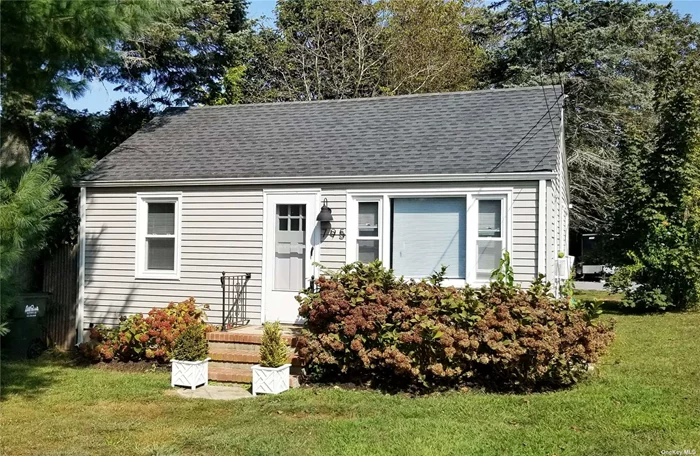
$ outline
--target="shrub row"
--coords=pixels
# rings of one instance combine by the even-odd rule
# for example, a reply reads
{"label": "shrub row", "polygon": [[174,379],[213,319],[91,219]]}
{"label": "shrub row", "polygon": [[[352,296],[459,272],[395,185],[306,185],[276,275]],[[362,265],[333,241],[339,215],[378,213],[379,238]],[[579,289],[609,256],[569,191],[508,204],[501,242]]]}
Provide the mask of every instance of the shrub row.
{"label": "shrub row", "polygon": [[205,324],[206,315],[203,310],[196,305],[194,297],[178,303],[171,302],[166,308],[154,308],[145,316],[137,314],[128,317],[123,316],[118,327],[110,327],[99,325],[91,328],[89,341],[80,345],[80,352],[88,359],[94,361],[110,361],[114,359],[121,361],[130,361],[151,360],[165,363],[171,359],[176,340],[180,334],[190,327],[200,327],[204,331],[212,329]]}
{"label": "shrub row", "polygon": [[348,265],[336,273],[317,279],[315,292],[310,290],[299,296],[300,315],[307,320],[298,347],[310,373],[317,380],[359,381],[393,389],[433,389],[477,385],[496,390],[532,390],[562,387],[577,381],[591,363],[595,362],[614,337],[612,324],[594,320],[584,311],[570,308],[567,300],[556,300],[539,278],[527,291],[513,284],[512,271],[507,263],[491,284],[480,289],[441,287],[444,271],[420,282],[405,281],[383,267],[379,261],[367,265],[359,263]]}

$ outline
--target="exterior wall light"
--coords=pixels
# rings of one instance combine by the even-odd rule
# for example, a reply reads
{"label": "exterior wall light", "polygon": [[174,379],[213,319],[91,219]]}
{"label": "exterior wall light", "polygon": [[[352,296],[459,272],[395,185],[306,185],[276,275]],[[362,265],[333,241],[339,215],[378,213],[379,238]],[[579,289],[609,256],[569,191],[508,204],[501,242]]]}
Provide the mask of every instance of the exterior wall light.
{"label": "exterior wall light", "polygon": [[339,233],[331,229],[331,223],[333,220],[332,214],[332,210],[328,207],[328,203],[327,199],[324,199],[323,204],[319,213],[316,220],[320,222],[323,238],[329,233],[331,237],[335,237],[337,233],[340,235],[340,239],[344,239],[345,233],[341,229]]}

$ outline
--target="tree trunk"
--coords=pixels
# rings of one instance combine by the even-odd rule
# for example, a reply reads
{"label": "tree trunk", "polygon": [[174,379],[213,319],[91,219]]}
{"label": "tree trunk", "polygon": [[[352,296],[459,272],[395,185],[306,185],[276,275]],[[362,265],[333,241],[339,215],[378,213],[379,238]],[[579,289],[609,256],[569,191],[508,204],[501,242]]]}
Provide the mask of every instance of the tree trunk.
{"label": "tree trunk", "polygon": [[28,134],[22,134],[23,130],[26,130],[26,126],[16,123],[8,121],[3,121],[0,131],[0,140],[2,143],[0,147],[0,169],[6,169],[12,167],[22,167],[26,166],[30,163],[31,155],[30,139]]}

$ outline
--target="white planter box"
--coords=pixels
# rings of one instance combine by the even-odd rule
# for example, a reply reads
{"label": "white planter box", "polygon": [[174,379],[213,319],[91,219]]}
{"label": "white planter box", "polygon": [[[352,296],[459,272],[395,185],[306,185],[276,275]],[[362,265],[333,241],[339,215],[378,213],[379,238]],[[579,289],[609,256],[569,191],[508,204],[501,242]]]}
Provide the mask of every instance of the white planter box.
{"label": "white planter box", "polygon": [[278,394],[289,389],[289,382],[290,368],[291,364],[286,364],[276,368],[265,367],[258,365],[251,366],[253,379],[252,388],[252,393],[255,397],[257,393]]}
{"label": "white planter box", "polygon": [[171,382],[171,387],[180,386],[188,387],[194,389],[198,386],[202,385],[206,386],[208,383],[208,362],[210,358],[200,361],[189,361],[171,360],[172,367]]}

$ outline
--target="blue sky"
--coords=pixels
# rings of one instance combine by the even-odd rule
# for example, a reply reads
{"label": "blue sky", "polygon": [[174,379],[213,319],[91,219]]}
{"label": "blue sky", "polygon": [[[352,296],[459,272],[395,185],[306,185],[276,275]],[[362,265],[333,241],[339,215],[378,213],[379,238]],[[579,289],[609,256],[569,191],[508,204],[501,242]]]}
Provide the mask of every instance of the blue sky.
{"label": "blue sky", "polygon": [[[91,112],[103,111],[108,109],[114,101],[128,97],[127,93],[115,91],[112,84],[105,82],[93,81],[89,86],[87,93],[82,97],[76,100],[70,99],[65,99],[68,106],[75,109],[86,109]],[[272,18],[276,0],[250,0],[248,11],[248,17],[253,18],[258,18],[262,16]],[[690,14],[696,21],[700,21],[700,0],[680,0],[673,2],[674,8],[682,14]],[[656,0],[660,3],[664,3],[664,0]]]}

